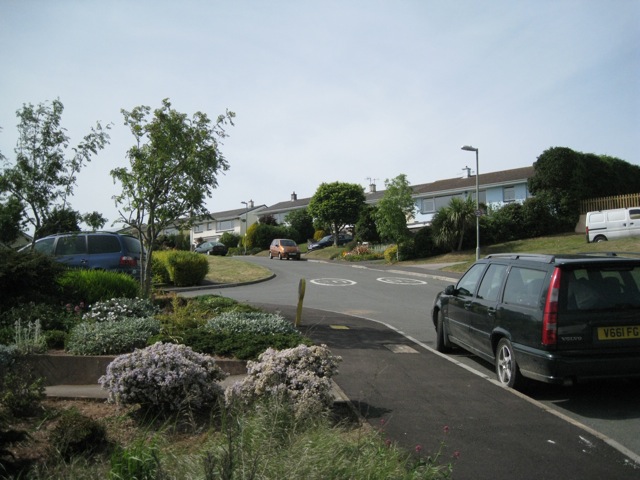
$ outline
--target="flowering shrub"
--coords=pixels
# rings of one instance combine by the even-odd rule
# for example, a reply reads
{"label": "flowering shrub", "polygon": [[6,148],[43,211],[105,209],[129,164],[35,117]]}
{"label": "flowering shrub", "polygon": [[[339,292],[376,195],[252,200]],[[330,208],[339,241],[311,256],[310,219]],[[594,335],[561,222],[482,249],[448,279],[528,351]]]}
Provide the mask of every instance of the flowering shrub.
{"label": "flowering shrub", "polygon": [[381,259],[384,257],[381,253],[371,250],[368,245],[358,245],[350,251],[343,252],[343,259],[349,261],[357,261],[374,260]]}
{"label": "flowering shrub", "polygon": [[228,375],[215,364],[215,360],[210,356],[197,353],[183,345],[159,342],[144,349],[137,349],[132,353],[119,356],[108,365],[106,374],[99,379],[100,385],[108,392],[108,401],[123,404],[139,404],[147,409],[158,410],[176,411],[186,408],[199,408],[212,405],[223,395],[223,389],[218,383]]}
{"label": "flowering shrub", "polygon": [[82,320],[92,320],[97,322],[119,320],[126,318],[144,318],[153,316],[158,311],[150,300],[139,298],[113,298],[107,301],[97,302],[91,306],[89,311],[83,315]]}
{"label": "flowering shrub", "polygon": [[255,401],[263,397],[275,396],[290,402],[297,418],[310,417],[322,412],[332,405],[333,399],[331,393],[331,378],[337,371],[337,366],[341,358],[332,354],[326,345],[312,346],[301,345],[294,348],[279,351],[270,348],[260,355],[257,362],[249,361],[247,365],[248,376],[226,389],[225,396],[227,404],[238,403],[242,405],[250,405]]}
{"label": "flowering shrub", "polygon": [[86,322],[78,324],[71,330],[67,339],[66,350],[70,353],[77,355],[101,355],[118,354],[131,351],[135,348],[144,347],[150,337],[159,333],[161,324],[154,318],[124,318],[116,321]]}
{"label": "flowering shrub", "polygon": [[274,314],[258,312],[241,312],[232,311],[225,312],[207,321],[206,325],[206,329],[221,331],[228,334],[246,334],[267,335],[280,333],[285,334],[298,333],[293,324],[278,314]]}

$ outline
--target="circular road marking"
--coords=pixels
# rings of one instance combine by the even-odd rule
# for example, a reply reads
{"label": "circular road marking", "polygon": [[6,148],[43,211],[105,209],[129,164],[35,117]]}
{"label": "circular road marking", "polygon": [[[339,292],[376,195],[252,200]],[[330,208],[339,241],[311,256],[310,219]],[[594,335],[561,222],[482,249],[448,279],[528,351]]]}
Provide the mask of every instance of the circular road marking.
{"label": "circular road marking", "polygon": [[351,286],[356,284],[357,282],[350,280],[346,279],[330,278],[322,278],[318,279],[314,279],[310,282],[317,285],[326,286]]}
{"label": "circular road marking", "polygon": [[427,282],[422,280],[408,278],[392,277],[381,277],[376,280],[381,282],[390,284],[399,285],[420,285],[427,284]]}

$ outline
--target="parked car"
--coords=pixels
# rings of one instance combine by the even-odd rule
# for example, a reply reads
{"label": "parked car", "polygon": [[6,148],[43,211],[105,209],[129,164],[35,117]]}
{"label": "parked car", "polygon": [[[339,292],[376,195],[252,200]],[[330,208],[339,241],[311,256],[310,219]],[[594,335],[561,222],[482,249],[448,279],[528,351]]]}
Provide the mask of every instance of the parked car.
{"label": "parked car", "polygon": [[[312,251],[317,250],[334,245],[334,235],[327,235],[321,239],[317,242],[312,242],[308,243],[307,248],[308,251]],[[342,246],[352,241],[353,237],[349,235],[339,234],[338,237],[338,246]]]}
{"label": "parked car", "polygon": [[[36,251],[53,256],[55,260],[70,267],[113,271],[126,273],[138,278],[140,274],[142,249],[140,241],[136,237],[110,232],[73,232],[51,235],[37,240],[33,246]],[[32,245],[27,245],[20,250],[22,251],[30,249]]]}
{"label": "parked car", "polygon": [[523,381],[523,377],[549,383],[569,384],[582,379],[640,376],[640,257],[629,254],[602,254],[560,255],[516,254],[491,255],[474,263],[455,285],[450,285],[436,297],[431,314],[436,333],[437,351],[448,352],[455,344],[494,364],[499,382],[508,387],[516,387]]}
{"label": "parked car", "polygon": [[588,243],[605,241],[612,239],[634,236],[640,236],[640,207],[633,207],[589,212],[586,215],[586,238]]}
{"label": "parked car", "polygon": [[194,251],[198,253],[202,253],[210,255],[219,255],[223,256],[227,255],[228,251],[227,246],[222,243],[213,241],[207,241],[197,246]]}
{"label": "parked car", "polygon": [[285,258],[288,259],[293,259],[300,260],[301,253],[299,248],[294,240],[288,239],[274,239],[270,245],[269,254],[270,259],[277,257],[281,260]]}

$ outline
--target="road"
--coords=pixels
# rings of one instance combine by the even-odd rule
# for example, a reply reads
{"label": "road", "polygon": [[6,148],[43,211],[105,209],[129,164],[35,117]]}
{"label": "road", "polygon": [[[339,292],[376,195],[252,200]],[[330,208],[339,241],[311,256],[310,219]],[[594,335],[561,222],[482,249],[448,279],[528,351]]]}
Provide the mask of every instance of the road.
{"label": "road", "polygon": [[[258,284],[220,289],[216,293],[247,303],[266,303],[278,305],[297,305],[300,279],[307,280],[303,307],[352,315],[385,324],[427,349],[435,349],[435,332],[428,316],[435,295],[447,285],[454,282],[443,273],[441,277],[413,271],[405,271],[391,267],[364,267],[360,265],[331,262],[270,260],[265,257],[241,257],[246,261],[257,263],[270,268],[276,275],[275,279]],[[556,412],[612,439],[624,449],[640,457],[640,380],[611,380],[566,387],[534,383],[522,392]],[[494,379],[493,366],[459,349],[448,358],[490,380]],[[185,295],[203,294],[196,291]]]}

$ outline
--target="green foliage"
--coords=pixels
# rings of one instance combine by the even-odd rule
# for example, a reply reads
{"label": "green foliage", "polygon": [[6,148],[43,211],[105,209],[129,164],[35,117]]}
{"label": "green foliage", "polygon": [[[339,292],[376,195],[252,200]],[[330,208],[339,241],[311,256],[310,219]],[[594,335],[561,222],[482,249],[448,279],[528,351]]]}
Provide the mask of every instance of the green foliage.
{"label": "green foliage", "polygon": [[137,281],[127,274],[100,270],[71,269],[64,272],[58,279],[58,283],[62,290],[62,297],[68,302],[76,304],[82,302],[89,304],[114,298],[135,298],[139,293],[139,285]]}
{"label": "green foliage", "polygon": [[47,349],[61,350],[64,349],[67,334],[65,331],[57,330],[46,330],[44,333],[45,340]]}
{"label": "green foliage", "polygon": [[96,211],[82,215],[82,220],[88,227],[94,231],[101,229],[107,222],[107,219],[100,213]]}
{"label": "green foliage", "polygon": [[97,322],[121,320],[127,318],[145,318],[154,316],[157,312],[157,309],[151,301],[147,299],[137,298],[113,298],[108,300],[94,303],[90,306],[90,310],[82,316],[82,321],[93,321]]}
{"label": "green foliage", "polygon": [[51,432],[49,438],[50,443],[55,452],[64,459],[68,460],[77,455],[89,455],[99,451],[108,445],[105,427],[98,422],[84,415],[74,408],[70,408],[62,413],[59,420]]}
{"label": "green foliage", "polygon": [[15,321],[14,334],[14,343],[21,354],[26,354],[43,353],[46,347],[46,340],[43,334],[40,321],[36,320],[32,322],[24,322],[20,320]]}
{"label": "green foliage", "polygon": [[[161,107],[153,111],[147,106],[139,106],[130,111],[122,110],[125,122],[130,129],[135,141],[127,154],[130,161],[130,168],[117,168],[111,171],[111,176],[122,184],[122,192],[114,198],[123,213],[121,220],[135,230],[144,245],[150,246],[147,252],[147,259],[152,262],[154,245],[161,232],[182,217],[198,218],[207,215],[206,200],[217,186],[217,175],[229,167],[219,147],[218,140],[226,137],[225,125],[233,123],[234,113],[228,111],[213,122],[203,112],[196,112],[192,118],[173,109],[169,100],[164,98]],[[142,296],[150,296],[152,279],[151,264],[146,264],[142,276]]]}
{"label": "green foliage", "polygon": [[53,234],[69,232],[79,232],[80,230],[79,224],[82,220],[80,213],[70,208],[55,207],[47,216],[44,220],[41,228],[38,230],[36,238],[42,238]]}
{"label": "green foliage", "polygon": [[387,247],[384,252],[384,258],[387,263],[394,263],[399,260],[398,259],[398,246],[396,245],[392,245],[388,247]]}
{"label": "green foliage", "polygon": [[338,234],[347,225],[355,224],[359,218],[360,212],[365,203],[365,197],[363,187],[357,184],[337,182],[331,183],[322,183],[319,187],[309,203],[308,210],[309,214],[313,216],[315,220],[327,225],[331,225],[334,234]]}
{"label": "green foliage", "polygon": [[458,251],[462,248],[465,235],[475,223],[476,219],[475,213],[476,207],[475,199],[468,195],[465,199],[458,197],[452,198],[448,206],[440,209],[432,218],[433,239],[437,245],[454,251]]}
{"label": "green foliage", "polygon": [[45,396],[45,389],[43,379],[35,375],[25,356],[14,346],[8,347],[0,344],[0,406],[15,417],[23,417],[32,415],[40,408],[41,402]]}
{"label": "green foliage", "polygon": [[148,441],[143,438],[139,438],[126,447],[117,447],[111,456],[110,463],[109,480],[127,480],[131,479],[142,480],[156,480],[163,477],[160,456],[160,450],[155,440]]}
{"label": "green foliage", "polygon": [[313,238],[315,231],[313,224],[313,219],[306,208],[291,211],[285,216],[285,220],[297,234],[291,237],[293,240],[299,243],[305,243],[309,238]]}
{"label": "green foliage", "polygon": [[407,219],[413,216],[415,209],[415,203],[412,197],[413,192],[405,175],[401,174],[391,180],[385,180],[386,189],[375,210],[374,217],[377,230],[383,240],[396,242],[400,244],[409,237],[409,231],[407,227]]}
{"label": "green foliage", "polygon": [[229,248],[233,248],[238,247],[241,238],[240,235],[230,232],[224,232],[220,238],[219,241]]}
{"label": "green foliage", "polygon": [[154,284],[165,285],[170,283],[171,281],[168,268],[168,263],[167,259],[171,252],[169,251],[156,251],[153,256],[151,263],[151,267],[153,282]]}
{"label": "green foliage", "polygon": [[14,241],[18,239],[21,229],[22,220],[24,213],[24,207],[18,198],[14,196],[10,196],[4,203],[0,203],[0,244],[11,245]]}
{"label": "green foliage", "polygon": [[191,286],[200,284],[206,276],[209,270],[209,264],[207,258],[203,255],[192,252],[176,251],[172,251],[167,256],[167,269],[169,273],[170,280],[174,285],[179,287],[184,286]]}
{"label": "green foliage", "polygon": [[62,266],[50,257],[33,251],[19,252],[9,249],[2,250],[3,260],[0,264],[0,313],[15,306],[32,301],[39,303],[54,303],[59,293],[56,279],[63,270]]}
{"label": "green foliage", "polygon": [[125,319],[96,322],[83,322],[75,326],[68,334],[65,347],[68,352],[75,355],[114,355],[132,351],[136,348],[145,347],[149,338],[159,333],[160,329],[160,322],[153,318],[123,318]]}
{"label": "green foliage", "polygon": [[414,258],[424,258],[444,253],[444,250],[436,244],[433,238],[433,228],[430,226],[425,226],[416,232],[414,236]]}
{"label": "green foliage", "polygon": [[375,205],[370,205],[366,204],[361,211],[360,215],[356,224],[355,225],[355,239],[360,242],[379,243],[380,241],[380,235],[377,229],[375,220],[377,208]]}
{"label": "green foliage", "polygon": [[207,321],[206,328],[215,331],[220,331],[231,334],[240,333],[250,333],[258,335],[265,335],[277,333],[283,333],[288,334],[297,332],[293,324],[280,315],[261,312],[245,312],[229,311],[221,314]]}
{"label": "green foliage", "polygon": [[248,248],[258,248],[262,250],[268,249],[273,239],[278,238],[290,238],[296,234],[294,233],[290,227],[282,226],[277,226],[261,223],[257,223],[249,227],[247,234],[247,244]]}
{"label": "green foliage", "polygon": [[0,314],[0,325],[9,327],[13,327],[17,321],[28,323],[39,321],[43,330],[57,329],[66,331],[79,319],[81,315],[73,313],[70,305],[68,310],[57,305],[41,303],[27,302],[12,308]]}
{"label": "green foliage", "polygon": [[48,218],[53,207],[57,205],[64,208],[73,193],[77,175],[83,166],[90,161],[92,156],[108,144],[109,136],[105,130],[109,130],[110,124],[104,129],[98,122],[76,147],[71,147],[72,152],[68,157],[66,153],[71,142],[60,122],[64,107],[58,98],[50,104],[42,103],[38,105],[26,104],[17,113],[19,120],[15,164],[5,163],[4,171],[0,175],[0,191],[9,193],[19,200],[25,206],[26,219],[34,228],[34,239],[39,236],[43,221]]}

